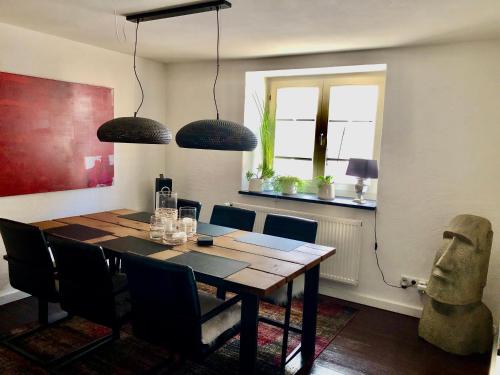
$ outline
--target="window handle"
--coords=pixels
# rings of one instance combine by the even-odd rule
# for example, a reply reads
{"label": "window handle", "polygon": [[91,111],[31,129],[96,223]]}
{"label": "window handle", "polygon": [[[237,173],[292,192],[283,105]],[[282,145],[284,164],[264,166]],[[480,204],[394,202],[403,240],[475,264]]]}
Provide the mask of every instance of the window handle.
{"label": "window handle", "polygon": [[324,146],[325,145],[324,138],[324,133],[321,133],[320,136],[320,146]]}

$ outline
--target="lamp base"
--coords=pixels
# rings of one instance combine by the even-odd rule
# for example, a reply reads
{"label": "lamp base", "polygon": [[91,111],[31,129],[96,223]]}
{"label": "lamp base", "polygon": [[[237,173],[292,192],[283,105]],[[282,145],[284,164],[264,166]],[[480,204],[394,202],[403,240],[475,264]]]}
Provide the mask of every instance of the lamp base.
{"label": "lamp base", "polygon": [[355,203],[362,204],[366,203],[366,200],[363,198],[354,198],[352,201]]}
{"label": "lamp base", "polygon": [[367,186],[364,178],[358,178],[358,180],[356,184],[355,185],[355,190],[357,197],[353,199],[353,202],[357,203],[362,204],[366,202],[363,196],[367,189]]}

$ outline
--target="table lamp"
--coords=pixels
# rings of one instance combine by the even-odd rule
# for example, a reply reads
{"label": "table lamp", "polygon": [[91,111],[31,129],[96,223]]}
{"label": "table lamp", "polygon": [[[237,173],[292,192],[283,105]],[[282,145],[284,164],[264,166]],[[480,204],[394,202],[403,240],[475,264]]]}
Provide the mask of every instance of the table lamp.
{"label": "table lamp", "polygon": [[367,185],[364,179],[374,178],[378,178],[378,168],[376,160],[365,159],[351,158],[349,161],[347,169],[346,174],[347,175],[358,177],[358,181],[355,185],[355,190],[357,198],[353,199],[353,202],[360,203],[364,203],[365,201],[363,195],[367,189]]}

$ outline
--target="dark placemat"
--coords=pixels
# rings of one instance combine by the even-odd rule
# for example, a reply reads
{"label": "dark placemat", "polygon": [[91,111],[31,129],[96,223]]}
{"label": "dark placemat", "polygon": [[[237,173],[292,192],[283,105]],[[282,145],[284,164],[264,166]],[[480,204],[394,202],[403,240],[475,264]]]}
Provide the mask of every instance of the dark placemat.
{"label": "dark placemat", "polygon": [[197,224],[197,228],[196,233],[210,236],[215,237],[221,236],[237,231],[237,229],[221,226],[202,222],[198,222]]}
{"label": "dark placemat", "polygon": [[121,253],[130,252],[145,256],[153,254],[159,252],[163,251],[168,250],[168,246],[163,244],[158,243],[135,237],[130,236],[123,237],[97,243],[97,244],[108,250]]}
{"label": "dark placemat", "polygon": [[113,233],[106,231],[85,226],[78,224],[69,224],[69,225],[48,229],[45,230],[45,232],[56,235],[80,241],[84,241],[105,236],[109,235],[113,235]]}
{"label": "dark placemat", "polygon": [[120,215],[117,217],[132,220],[149,224],[150,222],[151,216],[155,214],[148,212],[138,212],[136,213],[128,214],[124,215]]}
{"label": "dark placemat", "polygon": [[249,266],[249,263],[238,261],[223,257],[206,254],[194,251],[191,251],[165,260],[168,262],[182,265],[186,265],[192,267],[194,271],[207,275],[220,278],[225,278]]}
{"label": "dark placemat", "polygon": [[290,239],[279,237],[258,233],[248,233],[243,235],[236,238],[236,241],[240,242],[247,243],[270,248],[282,251],[288,252],[294,250],[299,247],[305,244],[305,242]]}

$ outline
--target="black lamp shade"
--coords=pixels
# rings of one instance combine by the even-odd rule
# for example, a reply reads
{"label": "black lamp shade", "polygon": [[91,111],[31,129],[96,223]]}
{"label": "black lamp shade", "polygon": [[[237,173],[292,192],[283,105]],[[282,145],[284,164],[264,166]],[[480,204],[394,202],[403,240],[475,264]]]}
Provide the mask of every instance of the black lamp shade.
{"label": "black lamp shade", "polygon": [[172,134],[170,130],[160,123],[151,119],[139,117],[120,117],[109,121],[100,126],[97,132],[98,139],[102,142],[127,143],[150,144],[168,144],[172,139]]}
{"label": "black lamp shade", "polygon": [[365,159],[349,158],[349,163],[347,168],[346,175],[354,176],[362,178],[378,178],[378,168],[376,160]]}
{"label": "black lamp shade", "polygon": [[186,125],[179,130],[176,135],[176,141],[179,147],[186,148],[237,151],[251,151],[255,149],[257,145],[257,139],[255,135],[251,130],[244,126],[231,121],[211,119],[213,120],[201,120],[192,122]]}

